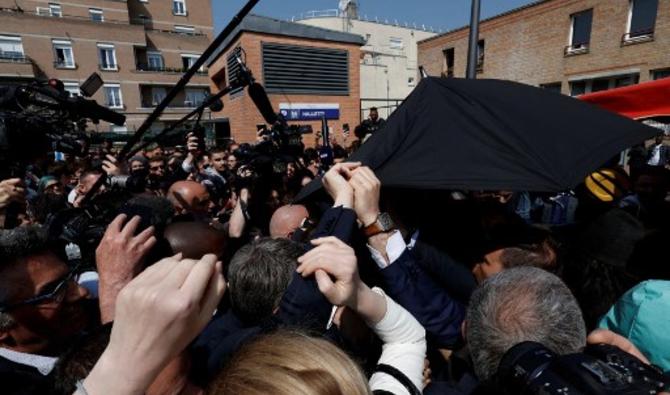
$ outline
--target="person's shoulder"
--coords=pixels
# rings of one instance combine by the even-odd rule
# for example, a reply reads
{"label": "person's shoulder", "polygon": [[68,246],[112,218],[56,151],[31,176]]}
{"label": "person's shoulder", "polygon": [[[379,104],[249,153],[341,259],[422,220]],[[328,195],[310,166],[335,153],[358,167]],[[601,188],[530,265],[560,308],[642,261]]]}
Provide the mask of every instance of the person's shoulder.
{"label": "person's shoulder", "polygon": [[45,394],[41,391],[46,385],[48,378],[39,373],[34,367],[17,363],[9,360],[0,356],[0,381],[2,388],[2,394],[12,395]]}

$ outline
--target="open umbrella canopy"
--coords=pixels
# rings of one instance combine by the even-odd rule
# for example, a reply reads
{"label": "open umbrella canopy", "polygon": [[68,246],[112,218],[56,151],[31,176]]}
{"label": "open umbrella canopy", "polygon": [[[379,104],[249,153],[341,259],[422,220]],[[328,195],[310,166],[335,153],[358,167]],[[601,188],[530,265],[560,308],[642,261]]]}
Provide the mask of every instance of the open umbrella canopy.
{"label": "open umbrella canopy", "polygon": [[579,99],[591,103],[608,110],[635,119],[641,119],[655,117],[666,117],[670,116],[670,78],[658,80],[600,92],[579,96]]}
{"label": "open umbrella canopy", "polygon": [[[404,102],[391,116],[383,129],[376,132],[348,161],[360,161],[372,168],[386,187],[433,189],[498,190],[552,192],[569,190],[584,180],[586,176],[624,149],[652,137],[659,132],[655,129],[573,98],[523,84],[500,80],[483,80],[447,79],[430,77],[424,79]],[[302,190],[295,200],[301,200],[319,188],[321,183],[316,180]]]}

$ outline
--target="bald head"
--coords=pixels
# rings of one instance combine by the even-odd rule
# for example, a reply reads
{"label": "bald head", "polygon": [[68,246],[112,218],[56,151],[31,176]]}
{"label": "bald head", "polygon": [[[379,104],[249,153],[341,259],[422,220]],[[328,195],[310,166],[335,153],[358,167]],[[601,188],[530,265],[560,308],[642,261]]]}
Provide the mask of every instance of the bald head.
{"label": "bald head", "polygon": [[169,188],[167,197],[172,203],[175,209],[178,214],[195,213],[207,213],[211,202],[207,189],[199,183],[194,181],[177,181]]}
{"label": "bald head", "polygon": [[277,209],[272,216],[269,227],[270,236],[273,238],[290,238],[292,234],[302,223],[304,219],[309,217],[309,213],[305,206],[299,205],[286,205]]}
{"label": "bald head", "polygon": [[225,234],[205,223],[201,222],[176,222],[167,226],[164,232],[164,237],[170,246],[173,253],[183,253],[183,258],[194,259],[199,259],[206,254],[214,254],[219,258],[223,255],[225,244]]}

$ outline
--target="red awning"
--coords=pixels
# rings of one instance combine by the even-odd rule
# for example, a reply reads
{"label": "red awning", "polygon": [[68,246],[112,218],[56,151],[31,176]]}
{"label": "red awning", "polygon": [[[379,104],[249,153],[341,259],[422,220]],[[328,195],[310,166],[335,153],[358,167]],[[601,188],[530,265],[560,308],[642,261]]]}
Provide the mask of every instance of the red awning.
{"label": "red awning", "polygon": [[670,116],[670,78],[667,78],[611,90],[582,95],[579,99],[592,103],[610,111],[615,112],[630,118],[637,119],[666,116]]}

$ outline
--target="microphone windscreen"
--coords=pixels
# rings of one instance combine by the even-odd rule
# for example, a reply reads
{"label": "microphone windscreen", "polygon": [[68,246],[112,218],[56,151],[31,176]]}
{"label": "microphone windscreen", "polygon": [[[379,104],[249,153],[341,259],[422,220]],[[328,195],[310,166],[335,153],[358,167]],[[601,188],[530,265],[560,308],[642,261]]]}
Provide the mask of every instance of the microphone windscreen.
{"label": "microphone windscreen", "polygon": [[267,94],[263,86],[255,82],[249,86],[248,91],[249,95],[265,120],[268,124],[272,125],[276,123],[278,118],[274,110]]}

